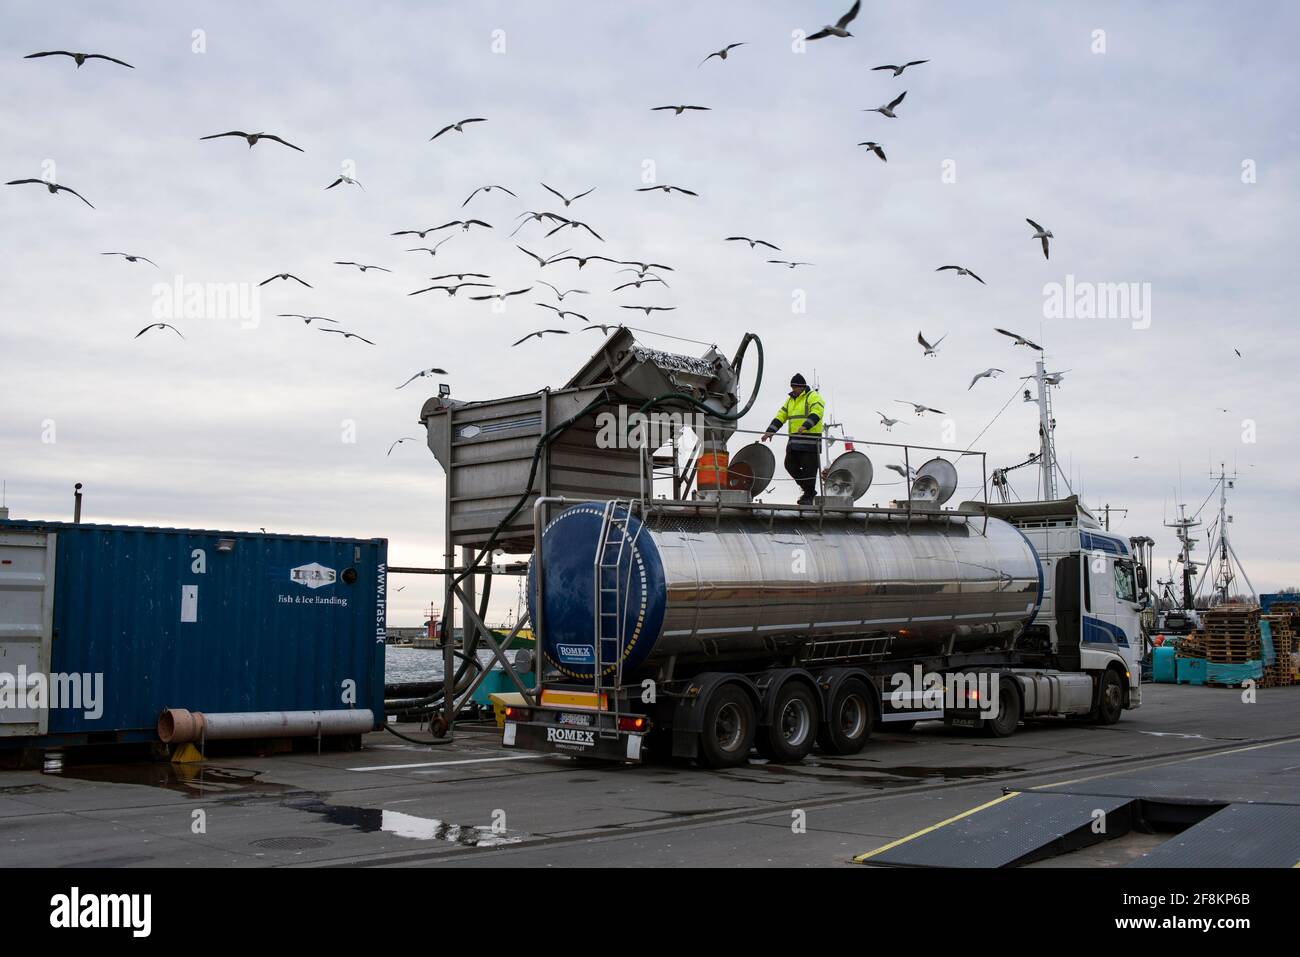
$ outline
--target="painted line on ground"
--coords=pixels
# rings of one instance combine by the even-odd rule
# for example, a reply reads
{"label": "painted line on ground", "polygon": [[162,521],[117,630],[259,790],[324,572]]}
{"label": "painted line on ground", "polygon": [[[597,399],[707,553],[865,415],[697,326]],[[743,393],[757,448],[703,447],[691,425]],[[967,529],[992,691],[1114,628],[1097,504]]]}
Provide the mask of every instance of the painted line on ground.
{"label": "painted line on ground", "polygon": [[875,849],[869,852],[855,856],[852,860],[856,863],[864,863],[872,857],[926,834],[1017,796],[1022,792],[1012,791],[997,798],[972,808]]}
{"label": "painted line on ground", "polygon": [[348,768],[344,770],[361,772],[410,769],[477,764],[498,762],[540,759],[551,756],[544,754],[526,754],[500,757],[469,759],[432,762],[423,762]]}

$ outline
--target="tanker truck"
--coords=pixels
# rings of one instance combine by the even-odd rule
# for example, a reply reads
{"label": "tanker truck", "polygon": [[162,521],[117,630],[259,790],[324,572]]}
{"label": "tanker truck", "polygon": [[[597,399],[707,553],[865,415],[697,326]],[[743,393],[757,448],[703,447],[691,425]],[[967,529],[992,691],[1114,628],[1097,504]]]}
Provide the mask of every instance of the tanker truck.
{"label": "tanker truck", "polygon": [[[536,500],[536,544],[529,568],[529,612],[538,640],[538,691],[532,702],[507,708],[503,734],[505,747],[627,762],[668,754],[714,768],[741,765],[753,749],[772,762],[799,762],[815,748],[835,756],[859,752],[875,729],[906,731],[919,721],[936,720],[998,736],[1012,735],[1022,721],[1075,719],[1110,724],[1140,704],[1139,617],[1144,572],[1125,540],[1105,531],[1078,499],[1008,504],[973,502],[943,509],[938,489],[955,470],[938,458],[919,470],[909,499],[884,508],[858,507],[850,494],[821,496],[813,506],[770,505],[721,494],[702,500],[577,501],[554,497]],[[831,466],[827,482],[853,472]],[[742,454],[731,465],[746,475]]]}

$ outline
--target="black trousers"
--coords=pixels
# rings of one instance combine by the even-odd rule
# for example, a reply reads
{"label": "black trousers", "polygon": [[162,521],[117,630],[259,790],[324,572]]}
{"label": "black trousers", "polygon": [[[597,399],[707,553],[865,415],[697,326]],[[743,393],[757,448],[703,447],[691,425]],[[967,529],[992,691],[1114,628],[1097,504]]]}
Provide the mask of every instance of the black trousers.
{"label": "black trousers", "polygon": [[784,462],[785,469],[806,495],[815,495],[817,488],[817,478],[820,465],[818,446],[790,441],[787,446]]}

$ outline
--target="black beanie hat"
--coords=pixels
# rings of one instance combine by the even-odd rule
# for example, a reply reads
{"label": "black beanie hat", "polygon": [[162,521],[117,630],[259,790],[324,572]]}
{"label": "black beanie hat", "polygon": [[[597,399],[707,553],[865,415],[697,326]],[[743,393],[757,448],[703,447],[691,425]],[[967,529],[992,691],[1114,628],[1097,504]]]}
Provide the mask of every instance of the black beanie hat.
{"label": "black beanie hat", "polygon": [[790,380],[791,385],[807,386],[807,380],[799,373],[795,373]]}

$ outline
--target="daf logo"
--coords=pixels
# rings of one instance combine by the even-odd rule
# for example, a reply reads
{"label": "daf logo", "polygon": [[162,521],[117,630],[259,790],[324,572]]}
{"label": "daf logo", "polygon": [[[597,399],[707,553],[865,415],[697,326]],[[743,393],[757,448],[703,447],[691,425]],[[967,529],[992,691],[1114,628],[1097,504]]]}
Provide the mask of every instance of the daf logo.
{"label": "daf logo", "polygon": [[552,727],[547,729],[547,743],[553,743],[573,745],[584,747],[594,746],[594,731],[571,728],[558,728]]}
{"label": "daf logo", "polygon": [[336,574],[335,570],[313,562],[309,564],[292,568],[290,572],[290,580],[301,585],[314,589],[334,584],[336,579]]}

